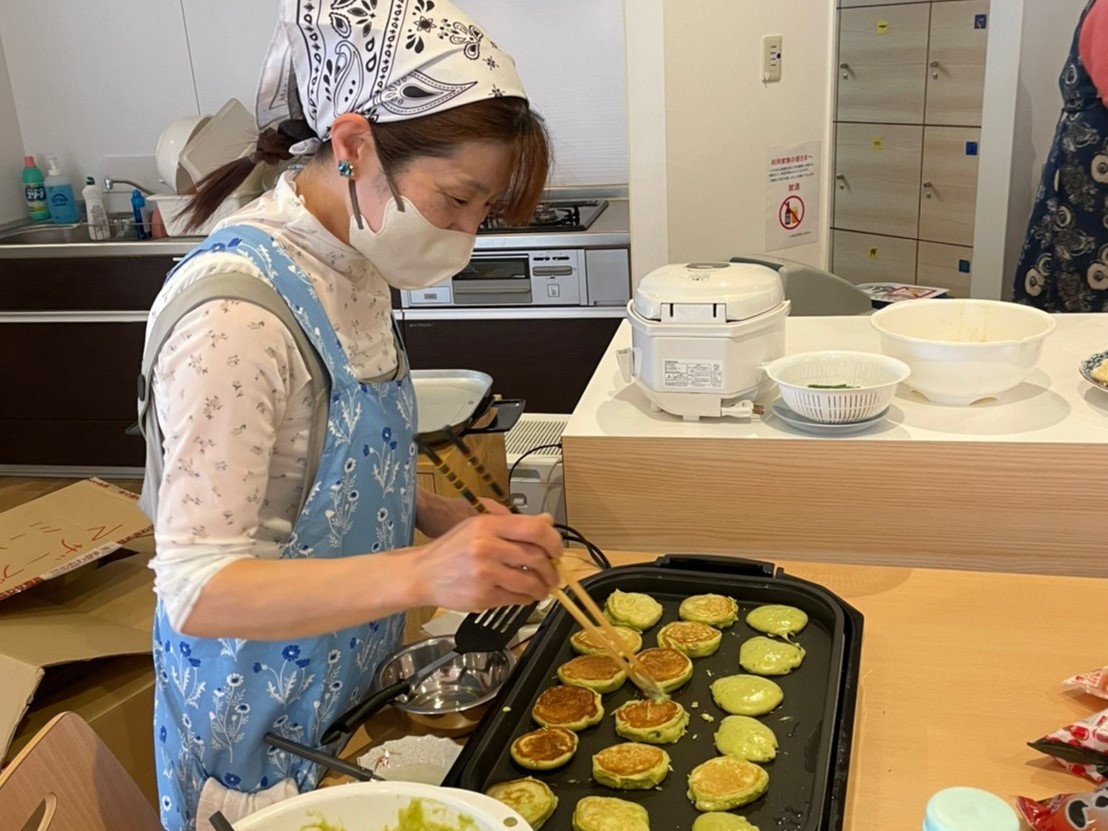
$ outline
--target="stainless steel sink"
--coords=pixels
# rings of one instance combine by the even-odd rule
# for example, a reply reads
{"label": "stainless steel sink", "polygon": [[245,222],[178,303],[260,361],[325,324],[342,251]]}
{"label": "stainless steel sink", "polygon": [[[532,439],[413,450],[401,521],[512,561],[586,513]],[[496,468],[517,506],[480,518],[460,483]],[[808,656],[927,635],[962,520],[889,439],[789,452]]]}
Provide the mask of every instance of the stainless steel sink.
{"label": "stainless steel sink", "polygon": [[[0,231],[0,245],[7,244],[27,244],[31,245],[87,243],[100,242],[90,237],[88,223],[81,223],[70,225],[61,225],[47,224],[17,227],[8,231]],[[112,240],[102,240],[107,242]]]}

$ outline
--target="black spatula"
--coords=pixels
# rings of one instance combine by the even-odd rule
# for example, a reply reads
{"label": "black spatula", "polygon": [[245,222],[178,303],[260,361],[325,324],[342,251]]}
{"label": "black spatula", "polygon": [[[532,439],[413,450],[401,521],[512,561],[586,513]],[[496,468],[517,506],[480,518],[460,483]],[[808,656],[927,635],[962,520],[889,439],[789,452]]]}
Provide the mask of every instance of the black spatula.
{"label": "black spatula", "polygon": [[533,611],[537,603],[525,605],[501,607],[466,615],[454,636],[455,648],[412,675],[374,693],[336,719],[323,734],[320,744],[327,745],[344,735],[352,733],[361,724],[399,695],[408,694],[439,669],[461,654],[495,652],[506,647]]}

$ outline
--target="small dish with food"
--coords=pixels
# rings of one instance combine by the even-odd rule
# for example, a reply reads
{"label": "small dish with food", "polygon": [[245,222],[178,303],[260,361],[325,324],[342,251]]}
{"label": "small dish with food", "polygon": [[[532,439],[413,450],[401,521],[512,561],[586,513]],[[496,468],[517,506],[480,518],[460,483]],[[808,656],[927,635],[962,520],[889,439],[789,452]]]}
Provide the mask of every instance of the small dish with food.
{"label": "small dish with food", "polygon": [[1108,393],[1108,351],[1103,351],[1090,356],[1081,362],[1079,369],[1080,373],[1090,384]]}

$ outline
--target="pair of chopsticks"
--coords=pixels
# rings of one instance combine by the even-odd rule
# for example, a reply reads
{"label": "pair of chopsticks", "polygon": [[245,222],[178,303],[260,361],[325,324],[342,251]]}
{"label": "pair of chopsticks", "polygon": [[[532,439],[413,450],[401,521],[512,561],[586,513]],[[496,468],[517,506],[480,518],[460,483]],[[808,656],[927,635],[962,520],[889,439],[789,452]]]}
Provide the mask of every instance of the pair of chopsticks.
{"label": "pair of chopsticks", "polygon": [[[584,608],[580,608],[562,588],[554,587],[550,593],[592,637],[618,666],[626,672],[629,678],[653,699],[661,699],[667,697],[635,655],[627,650],[624,642],[593,599],[574,577],[565,571],[559,559],[554,562],[559,575],[574,593]],[[420,449],[447,480],[478,513],[487,514],[489,510],[435,451],[424,443],[418,442]],[[501,502],[508,502],[507,495],[460,437],[452,435],[450,440]],[[513,505],[507,505],[514,514],[519,510]]]}

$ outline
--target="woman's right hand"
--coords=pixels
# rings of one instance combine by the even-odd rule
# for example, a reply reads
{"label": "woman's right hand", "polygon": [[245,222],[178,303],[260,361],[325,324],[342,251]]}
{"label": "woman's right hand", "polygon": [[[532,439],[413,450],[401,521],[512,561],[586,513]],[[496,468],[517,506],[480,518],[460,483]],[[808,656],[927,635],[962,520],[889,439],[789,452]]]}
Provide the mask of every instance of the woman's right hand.
{"label": "woman's right hand", "polygon": [[417,550],[411,565],[421,586],[422,605],[433,605],[459,611],[477,611],[505,605],[522,605],[544,598],[559,581],[553,559],[562,556],[563,543],[550,515],[531,516],[519,514],[498,515],[478,515],[457,525],[442,536]]}

